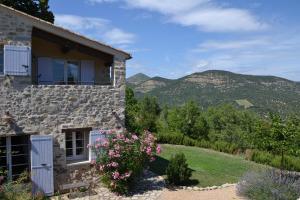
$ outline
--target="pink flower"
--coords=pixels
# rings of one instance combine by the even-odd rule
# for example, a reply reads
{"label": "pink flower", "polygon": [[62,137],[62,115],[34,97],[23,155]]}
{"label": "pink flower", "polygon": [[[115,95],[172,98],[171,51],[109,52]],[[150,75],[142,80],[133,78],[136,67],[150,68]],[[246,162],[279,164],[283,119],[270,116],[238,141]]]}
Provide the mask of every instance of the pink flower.
{"label": "pink flower", "polygon": [[96,144],[95,147],[97,149],[98,149],[102,146],[100,144]]}
{"label": "pink flower", "polygon": [[136,135],[132,135],[132,139],[134,140],[138,140],[138,136]]}
{"label": "pink flower", "polygon": [[103,138],[98,138],[97,137],[96,142],[100,142],[102,139]]}
{"label": "pink flower", "polygon": [[117,153],[112,157],[119,158],[121,156],[119,155],[121,154]]}
{"label": "pink flower", "polygon": [[124,140],[125,138],[124,134],[122,133],[117,133],[116,136],[117,139],[120,140]]}
{"label": "pink flower", "polygon": [[115,150],[120,150],[120,145],[119,144],[115,144],[114,146]]}
{"label": "pink flower", "polygon": [[151,147],[147,147],[146,152],[148,155],[151,155],[152,150]]}
{"label": "pink flower", "polygon": [[92,146],[93,145],[87,144],[87,148],[91,148]]}
{"label": "pink flower", "polygon": [[113,150],[109,150],[108,156],[109,155],[110,157],[114,157],[115,153]]}
{"label": "pink flower", "polygon": [[113,179],[115,179],[115,180],[119,178],[120,175],[118,171],[114,171],[116,172],[113,172],[112,177],[113,175]]}
{"label": "pink flower", "polygon": [[130,177],[132,172],[126,172],[124,175],[124,177]]}
{"label": "pink flower", "polygon": [[156,149],[156,153],[159,154],[161,153],[161,146],[159,145],[157,145]]}
{"label": "pink flower", "polygon": [[96,160],[91,160],[91,164],[94,165],[96,164]]}
{"label": "pink flower", "polygon": [[101,171],[103,171],[105,166],[101,165],[99,167],[100,172]]}
{"label": "pink flower", "polygon": [[120,165],[116,162],[112,162],[111,165],[113,167],[118,167]]}
{"label": "pink flower", "polygon": [[107,140],[103,141],[102,146],[104,147],[108,147],[109,146],[109,142],[110,141]]}
{"label": "pink flower", "polygon": [[125,141],[126,143],[130,143],[131,142],[130,139],[126,138]]}

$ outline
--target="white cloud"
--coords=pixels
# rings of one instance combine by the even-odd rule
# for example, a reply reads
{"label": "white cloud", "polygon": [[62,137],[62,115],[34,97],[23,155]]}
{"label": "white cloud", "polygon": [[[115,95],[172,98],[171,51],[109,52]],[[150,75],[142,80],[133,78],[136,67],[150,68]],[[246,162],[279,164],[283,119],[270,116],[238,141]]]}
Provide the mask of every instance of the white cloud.
{"label": "white cloud", "polygon": [[195,72],[203,71],[212,69],[225,70],[239,73],[259,75],[274,75],[283,77],[294,80],[299,80],[299,75],[300,73],[298,52],[300,51],[300,38],[299,36],[284,34],[286,35],[277,35],[262,37],[240,40],[206,41],[200,44],[195,50],[191,50],[188,54],[187,60],[188,66],[182,73],[189,74]]}
{"label": "white cloud", "polygon": [[[257,31],[264,30],[268,28],[267,24],[261,21],[256,17],[249,11],[245,9],[234,8],[224,7],[224,5],[219,5],[212,0],[144,0],[118,0],[124,3],[130,8],[135,8],[158,12],[166,16],[169,22],[176,23],[185,26],[194,26],[203,31],[214,32],[236,32]],[[104,2],[106,0],[88,0],[100,3]],[[109,0],[112,1],[118,1],[116,0]]]}
{"label": "white cloud", "polygon": [[135,35],[130,33],[125,32],[122,30],[117,28],[113,28],[113,29],[106,31],[104,35],[104,39],[110,43],[111,44],[131,44],[135,39]]}
{"label": "white cloud", "polygon": [[250,47],[270,45],[272,44],[270,40],[267,38],[254,38],[256,39],[239,40],[227,41],[221,40],[223,41],[214,41],[212,40],[206,41],[202,43],[195,49],[193,51],[197,52],[197,51],[201,52],[206,51],[219,50],[223,50],[230,49],[228,50],[239,49],[250,48]]}
{"label": "white cloud", "polygon": [[183,0],[185,1],[179,0],[131,0],[124,0],[128,6],[135,8],[140,8],[148,10],[157,11],[163,14],[170,14],[181,13],[187,11],[188,11],[201,4],[205,2],[208,2],[208,0]]}
{"label": "white cloud", "polygon": [[105,19],[93,17],[84,17],[75,15],[59,14],[55,14],[55,24],[66,28],[87,36],[97,40],[101,40],[107,43],[112,45],[116,45],[120,46],[134,43],[136,36],[133,34],[122,30],[113,26],[110,21]]}
{"label": "white cloud", "polygon": [[171,19],[173,21],[181,24],[185,26],[195,26],[204,31],[219,32],[232,32],[255,31],[267,29],[267,25],[259,21],[252,15],[246,10],[239,9],[233,8],[203,8],[205,9],[200,9],[186,13],[172,16]]}

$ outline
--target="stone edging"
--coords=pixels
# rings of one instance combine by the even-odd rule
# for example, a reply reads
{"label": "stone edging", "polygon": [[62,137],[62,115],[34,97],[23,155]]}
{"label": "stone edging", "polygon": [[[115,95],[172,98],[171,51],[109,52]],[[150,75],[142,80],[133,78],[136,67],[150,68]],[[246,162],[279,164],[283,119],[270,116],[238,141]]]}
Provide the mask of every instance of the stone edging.
{"label": "stone edging", "polygon": [[212,190],[221,189],[234,186],[238,185],[235,183],[232,184],[228,183],[226,183],[220,186],[216,186],[204,187],[196,187],[198,186],[190,187],[186,186],[172,187],[172,189],[186,190],[191,191],[205,191]]}

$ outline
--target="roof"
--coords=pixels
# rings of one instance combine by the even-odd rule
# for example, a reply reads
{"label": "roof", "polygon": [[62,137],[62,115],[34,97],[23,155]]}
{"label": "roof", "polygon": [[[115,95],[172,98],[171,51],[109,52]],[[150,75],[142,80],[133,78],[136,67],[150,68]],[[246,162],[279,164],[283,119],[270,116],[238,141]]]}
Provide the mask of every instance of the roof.
{"label": "roof", "polygon": [[46,21],[30,15],[12,8],[4,5],[0,3],[0,9],[2,8],[6,10],[11,13],[21,17],[25,19],[23,20],[28,20],[32,25],[33,26],[40,29],[62,37],[92,48],[109,54],[121,56],[125,58],[126,59],[130,59],[132,58],[131,54],[128,53],[122,50],[118,49],[106,44],[89,38],[69,30]]}

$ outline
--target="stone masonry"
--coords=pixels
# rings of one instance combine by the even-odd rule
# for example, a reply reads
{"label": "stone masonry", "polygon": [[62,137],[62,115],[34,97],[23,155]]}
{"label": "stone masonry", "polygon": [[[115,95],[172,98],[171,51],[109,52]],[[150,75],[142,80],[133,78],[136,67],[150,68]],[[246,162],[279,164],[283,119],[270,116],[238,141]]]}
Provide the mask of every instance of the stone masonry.
{"label": "stone masonry", "polygon": [[[62,129],[73,128],[109,129],[124,126],[125,96],[125,60],[120,59],[115,57],[113,65],[113,75],[114,83],[111,85],[97,85],[93,86],[77,85],[32,85],[32,81],[31,77],[19,76],[6,76],[0,75],[0,136],[20,134],[51,134],[54,138],[54,176],[56,177],[62,174],[68,175],[69,170],[66,163],[65,142],[65,134],[62,133]],[[31,46],[31,36],[32,26],[24,19],[0,7],[0,47],[6,44],[24,45]],[[3,121],[2,117],[8,111],[13,118],[13,125],[9,125]]]}

